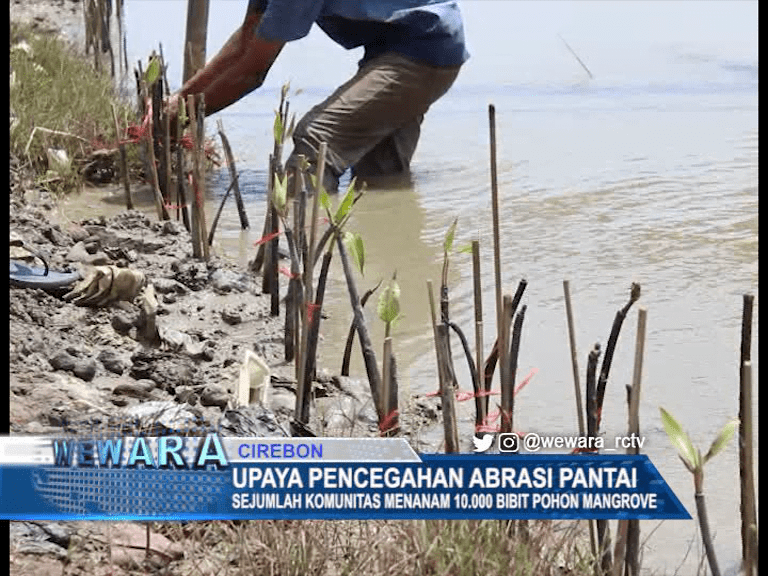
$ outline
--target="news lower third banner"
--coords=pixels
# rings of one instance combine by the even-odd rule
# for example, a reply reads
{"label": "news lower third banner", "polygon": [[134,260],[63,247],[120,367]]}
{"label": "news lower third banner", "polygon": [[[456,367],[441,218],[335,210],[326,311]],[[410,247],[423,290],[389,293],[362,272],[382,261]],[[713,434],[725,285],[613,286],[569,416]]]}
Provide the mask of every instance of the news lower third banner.
{"label": "news lower third banner", "polygon": [[166,436],[160,437],[80,438],[0,437],[0,518],[14,520],[119,520],[323,519],[691,519],[688,513],[647,456],[580,454],[573,455],[491,454],[416,454],[405,439],[301,438],[238,438],[210,435],[198,437]]}

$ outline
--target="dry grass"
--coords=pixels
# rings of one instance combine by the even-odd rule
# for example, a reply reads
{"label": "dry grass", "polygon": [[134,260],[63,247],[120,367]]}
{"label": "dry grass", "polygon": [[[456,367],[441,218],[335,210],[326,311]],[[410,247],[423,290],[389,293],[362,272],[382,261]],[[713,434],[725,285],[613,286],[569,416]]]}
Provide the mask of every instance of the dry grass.
{"label": "dry grass", "polygon": [[242,522],[231,521],[161,525],[158,530],[171,540],[180,542],[186,551],[185,558],[168,566],[166,574],[204,575],[211,574],[233,575],[252,574],[291,576],[316,575],[343,576],[360,574],[383,575],[456,575],[555,576],[588,574],[588,563],[585,559],[587,542],[578,523],[529,522],[526,530],[513,535],[507,522],[494,520],[470,521],[421,520],[415,521],[269,521]]}

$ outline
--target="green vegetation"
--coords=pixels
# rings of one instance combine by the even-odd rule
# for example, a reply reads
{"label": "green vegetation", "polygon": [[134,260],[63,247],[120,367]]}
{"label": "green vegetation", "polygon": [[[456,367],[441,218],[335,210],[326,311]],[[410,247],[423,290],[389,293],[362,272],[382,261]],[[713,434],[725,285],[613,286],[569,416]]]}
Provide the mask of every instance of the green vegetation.
{"label": "green vegetation", "polygon": [[[116,141],[115,126],[111,108],[114,103],[119,121],[124,127],[127,118],[133,119],[134,113],[128,105],[119,101],[108,73],[94,71],[90,63],[65,42],[53,36],[35,34],[30,29],[15,24],[11,26],[10,43],[11,84],[10,89],[11,126],[10,131],[10,151],[23,161],[28,163],[37,174],[40,182],[55,192],[66,192],[78,187],[82,181],[80,169],[93,150],[111,147]],[[62,150],[66,155],[58,153],[63,161],[57,162],[55,156],[47,153],[48,148]]]}
{"label": "green vegetation", "polygon": [[702,539],[709,564],[713,576],[720,576],[720,572],[709,527],[703,491],[703,466],[712,458],[723,450],[737,430],[739,423],[737,419],[732,420],[725,425],[712,443],[706,455],[702,457],[700,450],[694,447],[692,442],[675,418],[663,408],[660,408],[662,423],[665,430],[672,443],[675,447],[682,462],[689,471],[693,475],[697,510]]}

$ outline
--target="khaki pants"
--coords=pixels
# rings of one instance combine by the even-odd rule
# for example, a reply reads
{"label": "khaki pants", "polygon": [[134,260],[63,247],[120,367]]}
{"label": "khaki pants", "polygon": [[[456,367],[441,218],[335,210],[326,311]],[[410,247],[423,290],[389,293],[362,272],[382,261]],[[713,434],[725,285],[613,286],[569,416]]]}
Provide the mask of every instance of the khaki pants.
{"label": "khaki pants", "polygon": [[419,63],[395,53],[387,53],[368,62],[349,80],[324,101],[311,109],[299,122],[294,132],[294,149],[287,162],[289,166],[296,163],[300,154],[307,156],[313,172],[321,141],[327,143],[324,185],[329,191],[338,189],[338,178],[350,167],[354,175],[364,180],[382,176],[407,175],[420,133],[420,125],[429,107],[447,91],[456,79],[460,67],[442,68]]}

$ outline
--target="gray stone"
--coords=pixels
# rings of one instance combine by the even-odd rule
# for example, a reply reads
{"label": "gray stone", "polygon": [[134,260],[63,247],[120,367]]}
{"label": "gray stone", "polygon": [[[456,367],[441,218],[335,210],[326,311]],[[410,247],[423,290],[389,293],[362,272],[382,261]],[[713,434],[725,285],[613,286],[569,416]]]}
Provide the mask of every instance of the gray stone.
{"label": "gray stone", "polygon": [[63,350],[54,356],[48,359],[51,365],[55,370],[71,371],[74,369],[76,360],[73,356]]}
{"label": "gray stone", "polygon": [[66,256],[66,261],[77,262],[84,262],[88,259],[90,255],[86,250],[84,243],[81,241],[79,241],[69,250]]}
{"label": "gray stone", "polygon": [[99,251],[94,254],[88,256],[84,262],[84,263],[95,266],[107,265],[111,262],[110,258],[102,251]]}
{"label": "gray stone", "polygon": [[231,396],[222,388],[216,385],[207,385],[200,396],[200,403],[204,406],[217,406],[225,410]]}
{"label": "gray stone", "polygon": [[228,270],[218,269],[211,274],[210,280],[214,290],[222,293],[235,292],[242,292],[246,291],[248,286],[246,277],[242,275]]}
{"label": "gray stone", "polygon": [[118,312],[112,317],[111,322],[112,327],[119,333],[123,335],[127,334],[131,328],[135,326],[138,316],[127,312]]}
{"label": "gray stone", "polygon": [[117,353],[113,350],[109,349],[104,349],[99,354],[97,358],[107,371],[121,376],[128,366],[128,362],[125,360]]}
{"label": "gray stone", "polygon": [[242,315],[238,310],[234,309],[223,309],[221,313],[222,320],[226,323],[230,325],[236,325],[242,323]]}
{"label": "gray stone", "polygon": [[158,278],[153,280],[153,284],[157,293],[164,294],[168,293],[185,294],[189,294],[189,289],[181,283],[175,280],[168,278]]}
{"label": "gray stone", "polygon": [[73,373],[80,378],[88,382],[94,379],[97,369],[97,364],[95,360],[91,359],[84,360],[80,360],[76,361],[73,369]]}
{"label": "gray stone", "polygon": [[145,399],[150,397],[152,391],[155,387],[155,383],[151,380],[143,379],[142,380],[130,382],[123,382],[117,385],[113,390],[113,394],[119,396],[126,396],[141,399]]}

